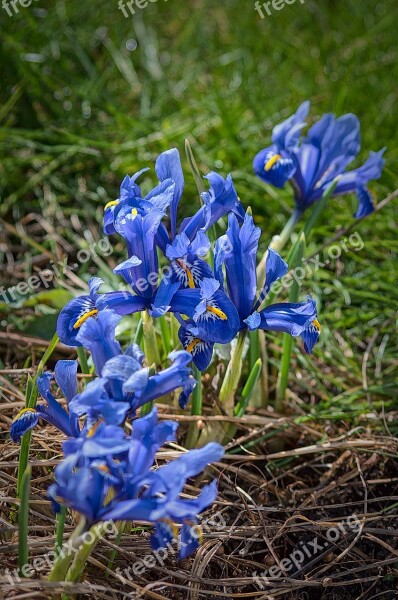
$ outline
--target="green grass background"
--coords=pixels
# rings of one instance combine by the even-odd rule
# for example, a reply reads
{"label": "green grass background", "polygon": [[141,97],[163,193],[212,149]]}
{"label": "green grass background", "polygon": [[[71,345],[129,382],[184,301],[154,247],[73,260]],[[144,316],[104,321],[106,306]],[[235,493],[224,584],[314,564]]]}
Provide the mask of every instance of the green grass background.
{"label": "green grass background", "polygon": [[[242,203],[252,206],[256,222],[263,228],[262,249],[282,227],[293,208],[289,190],[278,192],[262,184],[251,172],[254,153],[269,143],[272,127],[308,98],[312,101],[311,122],[325,112],[358,114],[362,128],[362,150],[357,165],[366,159],[368,151],[387,146],[386,165],[382,178],[370,186],[379,201],[397,187],[398,6],[395,0],[330,0],[297,2],[261,20],[251,0],[173,0],[153,2],[126,19],[115,1],[39,0],[10,18],[0,7],[1,38],[0,119],[0,217],[17,225],[28,213],[40,213],[72,244],[84,245],[83,236],[73,232],[68,218],[74,214],[99,234],[103,204],[117,196],[120,179],[144,166],[151,166],[158,153],[174,145],[183,153],[185,137],[190,137],[201,171],[232,172]],[[321,269],[303,284],[303,294],[311,292],[318,300],[324,333],[312,358],[296,352],[292,378],[300,395],[322,399],[312,411],[322,418],[359,417],[370,410],[369,399],[376,410],[396,408],[397,341],[394,332],[394,313],[397,303],[397,241],[396,202],[357,226],[365,245],[361,252],[350,252],[332,267]],[[357,201],[351,196],[331,202],[309,248],[313,253],[342,226],[350,224]],[[189,215],[199,199],[185,159],[186,187],[182,211]],[[369,397],[362,390],[362,359],[367,346],[373,337],[368,364]],[[23,320],[7,308],[2,325],[12,323],[18,330]],[[51,250],[55,241],[43,234],[42,245]],[[92,265],[83,267],[79,274],[86,280]],[[43,316],[40,303],[34,310],[38,320]],[[100,263],[100,274],[109,277],[109,270]],[[43,337],[53,335],[39,322]],[[147,176],[144,187],[154,182],[154,174]],[[306,414],[309,405],[297,405]],[[0,259],[6,260],[2,245]],[[278,352],[271,360],[278,364]]]}

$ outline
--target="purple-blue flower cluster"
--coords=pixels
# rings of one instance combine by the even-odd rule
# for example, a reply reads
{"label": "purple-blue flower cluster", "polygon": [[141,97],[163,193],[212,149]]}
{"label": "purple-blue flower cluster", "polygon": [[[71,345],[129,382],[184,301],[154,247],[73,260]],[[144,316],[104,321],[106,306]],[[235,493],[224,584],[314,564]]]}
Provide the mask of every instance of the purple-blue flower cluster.
{"label": "purple-blue flower cluster", "polygon": [[360,218],[370,214],[374,209],[373,200],[367,187],[368,181],[380,178],[384,163],[383,155],[385,148],[377,152],[371,152],[366,162],[358,168],[348,171],[347,167],[357,156],[360,150],[360,122],[354,114],[346,114],[338,118],[331,114],[326,114],[309,129],[306,137],[302,139],[301,135],[311,104],[307,101],[300,106],[294,115],[274,127],[272,134],[272,145],[261,150],[254,158],[253,167],[256,175],[266,182],[278,188],[282,188],[288,180],[292,182],[296,207],[299,211],[303,211],[315,202],[319,200],[335,178],[340,177],[332,195],[337,196],[352,192],[356,193],[358,200],[358,208],[354,217]]}
{"label": "purple-blue flower cluster", "polygon": [[[171,312],[179,323],[179,339],[184,349],[192,355],[193,361],[199,370],[205,370],[210,364],[215,343],[230,343],[242,329],[261,329],[286,332],[303,338],[305,350],[310,353],[320,334],[315,304],[311,297],[300,303],[281,303],[261,308],[267,289],[288,271],[287,265],[275,251],[269,248],[264,289],[257,294],[256,273],[256,257],[260,232],[249,213],[245,213],[230,175],[225,178],[214,172],[208,173],[209,190],[201,194],[202,205],[193,216],[178,222],[178,208],[184,189],[184,178],[178,149],[171,149],[161,154],[156,161],[155,170],[160,182],[143,198],[137,180],[143,170],[130,177],[126,176],[121,185],[119,198],[106,204],[104,214],[104,230],[106,234],[118,233],[125,239],[128,257],[113,270],[123,278],[127,286],[122,290],[105,293],[98,292],[102,280],[95,278],[90,281],[90,294],[72,300],[60,314],[57,328],[61,341],[70,345],[80,345],[79,329],[87,319],[96,318],[105,310],[112,310],[121,316],[147,310],[154,319]],[[207,259],[211,245],[207,232],[223,217],[228,217],[228,233],[216,241],[214,248],[214,268]],[[159,265],[159,254],[163,257]]]}
{"label": "purple-blue flower cluster", "polygon": [[[40,403],[34,408],[24,408],[13,420],[10,433],[12,440],[17,441],[29,430],[35,427],[41,418],[60,430],[67,438],[63,445],[64,458],[55,471],[55,482],[48,491],[56,510],[63,504],[77,511],[86,518],[86,528],[100,521],[145,521],[156,525],[151,541],[154,549],[165,547],[174,538],[178,538],[180,558],[187,556],[198,546],[200,539],[196,525],[198,514],[214,502],[217,493],[215,481],[204,487],[199,496],[193,499],[180,498],[187,479],[201,473],[210,462],[218,461],[223,456],[223,446],[212,442],[198,450],[190,451],[159,468],[154,468],[155,453],[165,443],[175,440],[177,423],[169,421],[158,421],[156,407],[146,417],[136,418],[137,409],[151,401],[180,389],[180,405],[184,407],[196,383],[188,366],[193,357],[183,349],[169,354],[171,365],[157,373],[144,364],[145,357],[138,345],[132,343],[124,352],[115,337],[115,328],[121,317],[111,310],[104,309],[84,320],[76,335],[76,341],[90,351],[96,376],[79,392],[76,360],[59,360],[53,372],[46,372],[37,379],[38,390],[45,403]],[[52,389],[53,378],[66,402],[66,407],[56,399]],[[126,419],[131,419],[131,433],[126,433],[125,425]]]}

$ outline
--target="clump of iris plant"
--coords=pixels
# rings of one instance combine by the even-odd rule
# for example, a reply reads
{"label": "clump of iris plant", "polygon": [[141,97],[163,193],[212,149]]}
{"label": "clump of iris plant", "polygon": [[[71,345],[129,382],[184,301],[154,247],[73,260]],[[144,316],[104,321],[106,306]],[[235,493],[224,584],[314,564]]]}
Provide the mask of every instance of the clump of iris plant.
{"label": "clump of iris plant", "polygon": [[[105,233],[118,233],[125,239],[128,258],[115,268],[114,272],[122,277],[127,285],[122,291],[99,293],[100,281],[96,278],[90,285],[90,295],[72,300],[60,314],[57,328],[61,341],[72,346],[79,343],[78,329],[86,319],[97,318],[101,311],[110,309],[121,315],[145,311],[154,319],[169,313],[176,318],[180,326],[178,335],[183,348],[192,355],[193,362],[200,371],[207,369],[212,358],[214,344],[224,344],[232,342],[242,330],[260,329],[286,332],[294,336],[302,336],[306,352],[310,352],[318,337],[314,333],[314,324],[318,323],[315,302],[309,298],[303,303],[280,303],[259,309],[272,283],[287,272],[288,267],[276,251],[269,251],[266,282],[257,294],[256,261],[260,229],[254,225],[251,215],[245,212],[236,192],[231,176],[225,178],[215,173],[206,175],[211,187],[201,195],[203,204],[192,217],[177,221],[177,209],[183,192],[184,180],[179,153],[175,148],[160,155],[156,162],[156,170],[160,183],[146,196],[142,198],[137,179],[142,171],[123,180],[119,199],[108,203],[105,208]],[[228,233],[215,241],[214,248],[215,269],[209,261],[211,244],[208,234],[210,228],[223,217],[228,217]],[[164,256],[159,265],[158,251]],[[226,274],[226,286],[223,275],[224,267]]]}
{"label": "clump of iris plant", "polygon": [[[197,532],[198,515],[216,499],[216,482],[205,485],[197,499],[181,497],[187,480],[202,473],[208,464],[221,459],[224,448],[214,440],[158,468],[154,464],[156,453],[164,443],[175,441],[176,422],[159,420],[152,401],[179,391],[179,407],[184,410],[192,393],[196,397],[194,414],[200,414],[201,372],[210,366],[215,344],[231,344],[230,360],[219,390],[219,401],[226,416],[243,415],[245,402],[235,405],[235,394],[239,382],[248,334],[263,330],[283,333],[282,379],[286,381],[291,348],[291,337],[301,337],[304,351],[310,354],[319,337],[320,329],[315,301],[309,296],[300,302],[298,285],[289,293],[289,301],[273,303],[273,285],[288,273],[289,269],[272,242],[257,265],[260,230],[254,223],[250,208],[244,209],[230,175],[225,178],[214,172],[207,174],[208,190],[201,189],[201,204],[191,217],[179,219],[179,205],[184,192],[184,177],[177,148],[161,153],[154,164],[158,183],[144,196],[138,182],[145,169],[123,179],[118,199],[110,201],[104,208],[104,231],[107,235],[118,234],[125,240],[127,256],[113,271],[124,280],[117,291],[101,292],[102,280],[95,276],[89,281],[89,292],[70,301],[60,313],[56,332],[64,344],[89,351],[93,366],[89,383],[79,390],[77,377],[78,361],[59,361],[54,370],[37,377],[38,390],[45,403],[23,409],[12,422],[11,437],[16,442],[42,419],[57,427],[67,438],[63,445],[64,458],[55,471],[55,482],[47,491],[57,511],[63,505],[81,514],[81,521],[71,539],[75,546],[83,531],[95,530],[94,542],[104,521],[143,521],[154,526],[151,544],[156,551],[178,538],[180,558],[188,556],[200,543]],[[383,166],[383,150],[372,154],[363,166],[348,172],[347,167],[359,152],[359,120],[353,115],[326,115],[310,128],[306,138],[300,136],[310,107],[307,101],[288,119],[273,129],[272,145],[260,151],[254,159],[254,170],[262,180],[281,189],[289,180],[294,190],[296,209],[278,242],[279,250],[286,243],[295,224],[308,207],[332,196],[356,191],[359,201],[356,217],[362,217],[374,210],[367,183],[379,177]],[[78,580],[94,543],[79,550],[75,556],[58,557],[49,579]],[[135,343],[123,349],[116,336],[116,327],[122,317],[140,312],[144,333],[144,351]],[[154,321],[159,318],[163,328],[174,319],[179,330],[167,366],[160,364]],[[291,269],[305,254],[305,234],[311,230],[306,227],[290,251]],[[244,389],[256,382],[262,365],[258,358]],[[52,389],[53,378],[67,404],[57,401]],[[214,226],[225,218],[224,234],[216,238]],[[187,152],[197,180],[197,169]]]}

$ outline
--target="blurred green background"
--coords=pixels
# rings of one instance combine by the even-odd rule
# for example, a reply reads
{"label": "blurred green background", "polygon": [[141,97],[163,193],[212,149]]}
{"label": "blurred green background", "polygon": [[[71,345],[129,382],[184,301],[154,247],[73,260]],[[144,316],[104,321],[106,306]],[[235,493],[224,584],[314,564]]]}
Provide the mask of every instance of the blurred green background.
{"label": "blurred green background", "polygon": [[[288,115],[306,98],[312,101],[311,122],[325,112],[358,114],[362,128],[362,151],[356,166],[365,160],[369,151],[388,146],[386,166],[381,180],[370,185],[379,202],[397,187],[397,135],[398,57],[397,37],[398,7],[396,0],[332,0],[296,2],[261,19],[251,0],[207,1],[157,0],[126,19],[115,0],[89,2],[37,0],[11,17],[0,7],[1,36],[0,121],[0,234],[1,284],[12,285],[35,270],[35,257],[45,249],[58,256],[90,243],[86,230],[99,239],[103,204],[116,197],[122,176],[152,164],[158,153],[174,145],[184,152],[184,139],[189,137],[201,170],[232,174],[242,203],[252,206],[256,222],[263,228],[262,248],[281,230],[293,207],[289,190],[277,192],[254,177],[251,164],[256,152],[269,143],[272,127]],[[303,294],[310,292],[318,299],[323,335],[313,357],[296,353],[292,377],[298,376],[300,389],[325,402],[330,416],[359,415],[367,410],[369,397],[363,393],[363,357],[369,343],[368,382],[375,403],[382,400],[394,408],[397,344],[393,329],[397,298],[397,243],[396,202],[392,202],[381,211],[359,224],[357,230],[364,242],[363,251],[347,254],[303,283]],[[2,327],[50,338],[60,297],[50,300],[22,300],[15,311],[3,305]],[[350,196],[332,201],[309,249],[313,253],[341,227],[351,223],[357,200]],[[84,265],[77,274],[83,281],[94,271],[111,281],[110,267],[123,256],[123,244],[115,244],[115,256]],[[194,181],[183,155],[187,181],[182,211],[189,215],[199,201]],[[144,180],[144,188],[155,182],[153,171]],[[64,289],[73,289],[73,281],[66,280]],[[19,269],[9,268],[11,259]]]}

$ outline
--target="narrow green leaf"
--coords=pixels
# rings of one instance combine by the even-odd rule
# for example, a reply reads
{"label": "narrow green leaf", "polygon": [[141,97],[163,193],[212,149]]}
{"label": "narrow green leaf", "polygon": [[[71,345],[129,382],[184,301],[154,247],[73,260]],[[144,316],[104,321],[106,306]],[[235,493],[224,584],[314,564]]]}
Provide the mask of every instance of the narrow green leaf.
{"label": "narrow green leaf", "polygon": [[19,507],[18,522],[19,535],[18,542],[18,563],[20,575],[25,576],[22,570],[24,566],[28,564],[29,556],[28,536],[29,524],[28,522],[29,518],[29,504],[30,490],[31,468],[29,465],[24,472],[21,479],[20,498],[21,502]]}
{"label": "narrow green leaf", "polygon": [[63,544],[63,537],[65,525],[65,521],[67,509],[65,505],[61,505],[60,510],[56,516],[57,527],[56,525],[56,534],[55,553],[56,557],[59,554]]}
{"label": "narrow green leaf", "polygon": [[318,223],[322,213],[328,201],[331,197],[339,181],[339,177],[336,177],[325,191],[322,196],[320,200],[315,203],[315,206],[309,217],[306,221],[303,228],[303,232],[307,241],[308,242],[314,228]]}
{"label": "narrow green leaf", "polygon": [[188,161],[196,183],[199,194],[200,195],[205,191],[205,187],[198,167],[189,141],[187,138],[185,141],[185,149]]}
{"label": "narrow green leaf", "polygon": [[164,355],[167,356],[172,349],[171,341],[170,336],[170,323],[165,314],[157,320],[160,324],[162,342],[164,351]]}
{"label": "narrow green leaf", "polygon": [[[283,409],[283,405],[287,388],[293,342],[291,334],[283,333],[283,344],[282,355],[278,377],[276,392],[275,409],[280,413]],[[290,266],[294,269],[301,264],[306,252],[306,241],[305,234],[302,232],[299,237],[295,250],[293,254],[293,259]],[[294,281],[289,292],[289,301],[294,303],[298,301],[299,298],[300,286],[296,279]]]}
{"label": "narrow green leaf", "polygon": [[[110,555],[107,567],[107,571],[105,575],[106,579],[109,575],[109,571],[111,571],[113,567],[113,563],[116,557],[117,552],[117,548],[113,548],[110,554]],[[118,532],[114,545],[117,546],[120,544],[121,539],[126,527],[126,522],[122,521],[124,522],[119,523],[118,528]]]}
{"label": "narrow green leaf", "polygon": [[254,364],[252,368],[248,378],[242,391],[241,399],[235,408],[234,413],[236,417],[242,417],[245,413],[247,409],[248,404],[257,382],[260,376],[262,367],[262,363],[261,358],[258,358]]}
{"label": "narrow green leaf", "polygon": [[[36,405],[38,395],[37,384],[37,378],[41,375],[46,364],[53,352],[59,340],[57,333],[53,337],[38,366],[37,372],[33,380],[28,380],[26,392],[25,408],[34,408]],[[31,431],[29,431],[23,436],[19,456],[19,461],[17,483],[17,495],[20,497],[23,475],[27,467],[30,447]]]}
{"label": "narrow green leaf", "polygon": [[81,346],[77,348],[77,353],[80,364],[81,369],[83,374],[90,374],[90,369],[88,363],[86,354],[85,349]]}

